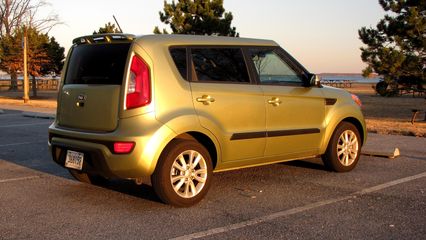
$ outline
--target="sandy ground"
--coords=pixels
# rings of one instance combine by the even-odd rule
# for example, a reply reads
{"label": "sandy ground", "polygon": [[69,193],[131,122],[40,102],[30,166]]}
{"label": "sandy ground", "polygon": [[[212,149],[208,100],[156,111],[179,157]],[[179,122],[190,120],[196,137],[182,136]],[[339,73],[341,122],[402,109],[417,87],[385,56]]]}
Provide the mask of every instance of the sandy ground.
{"label": "sandy ground", "polygon": [[17,92],[1,91],[0,94],[0,108],[1,110],[1,105],[6,105],[25,106],[41,108],[56,109],[57,105],[56,99],[57,97],[57,92],[55,91],[41,91],[37,93],[37,97],[34,97],[30,95],[30,100],[28,103],[24,103],[23,98],[23,92],[19,91]]}
{"label": "sandy ground", "polygon": [[[371,84],[352,84],[352,88],[345,89],[359,96],[363,103],[362,109],[366,119],[368,131],[374,133],[411,136],[426,137],[426,96],[415,96],[409,95],[394,97],[382,97],[376,94]],[[14,92],[0,91],[0,110],[4,106],[24,106],[51,110],[57,107],[56,99],[57,95],[57,91],[47,91],[39,92],[37,97],[31,97],[30,103],[23,103],[22,96],[23,92]],[[414,109],[420,110],[415,120],[414,124],[410,123],[412,118]]]}

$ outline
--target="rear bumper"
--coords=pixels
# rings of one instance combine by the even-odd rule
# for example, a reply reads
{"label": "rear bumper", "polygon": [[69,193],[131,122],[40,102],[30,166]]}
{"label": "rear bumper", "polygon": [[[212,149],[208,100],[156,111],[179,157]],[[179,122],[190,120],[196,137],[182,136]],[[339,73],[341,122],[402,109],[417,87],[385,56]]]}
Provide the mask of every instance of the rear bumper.
{"label": "rear bumper", "polygon": [[[157,121],[153,115],[147,114],[125,119],[121,119],[118,128],[112,132],[97,133],[61,128],[55,121],[49,128],[49,147],[53,160],[60,165],[64,167],[67,150],[70,150],[84,153],[83,167],[82,172],[94,174],[109,178],[131,179],[150,176],[154,172],[160,153],[170,139],[174,137],[174,133],[166,126]],[[114,154],[112,146],[114,142],[135,142],[134,150],[128,154]]]}
{"label": "rear bumper", "polygon": [[53,160],[58,164],[64,167],[67,150],[77,151],[83,153],[84,153],[83,167],[82,172],[98,175],[108,178],[136,178],[148,175],[146,168],[139,166],[139,156],[140,158],[139,150],[142,146],[135,146],[135,148],[130,154],[114,154],[109,150],[108,146],[99,143],[95,143],[88,141],[77,140],[69,138],[65,138],[53,137],[50,142],[49,145]]}

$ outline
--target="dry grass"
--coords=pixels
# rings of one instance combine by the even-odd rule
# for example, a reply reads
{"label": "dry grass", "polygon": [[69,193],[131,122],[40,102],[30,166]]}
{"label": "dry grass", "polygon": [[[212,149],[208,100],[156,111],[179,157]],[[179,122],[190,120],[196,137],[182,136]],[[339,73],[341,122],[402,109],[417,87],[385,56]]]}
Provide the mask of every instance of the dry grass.
{"label": "dry grass", "polygon": [[46,108],[53,109],[57,107],[57,104],[56,99],[57,93],[53,91],[40,92],[38,93],[38,97],[30,97],[30,101],[28,103],[24,103],[22,98],[23,94],[22,92],[11,92],[3,91],[1,92],[0,93],[0,104],[13,105],[21,106],[25,106],[41,108]]}
{"label": "dry grass", "polygon": [[13,105],[23,105],[32,107],[43,108],[56,108],[57,106],[57,105],[56,101],[49,101],[37,99],[33,99],[28,103],[26,103],[24,104],[22,99],[12,99],[8,98],[0,97],[0,104]]}
{"label": "dry grass", "polygon": [[[401,96],[397,97],[383,97],[376,95],[370,84],[355,84],[353,88],[348,88],[347,90],[358,95],[363,103],[363,112],[366,118],[367,128],[368,131],[382,134],[401,135],[424,137],[426,137],[426,121],[424,121],[426,112],[426,101],[425,96],[417,96],[413,98],[412,95]],[[415,124],[411,124],[412,112],[413,109],[421,110],[420,111],[415,120]]]}

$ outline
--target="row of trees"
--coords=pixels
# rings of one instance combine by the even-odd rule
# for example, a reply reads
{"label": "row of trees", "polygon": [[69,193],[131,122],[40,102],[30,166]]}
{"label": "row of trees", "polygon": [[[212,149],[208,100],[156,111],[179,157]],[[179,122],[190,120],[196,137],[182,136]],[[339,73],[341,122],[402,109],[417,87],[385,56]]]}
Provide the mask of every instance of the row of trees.
{"label": "row of trees", "polygon": [[[11,75],[11,90],[17,90],[17,76],[22,73],[24,67],[23,58],[23,39],[26,35],[28,44],[27,54],[28,58],[28,72],[32,79],[34,90],[35,78],[42,75],[54,73],[59,74],[63,66],[64,54],[64,48],[60,46],[54,37],[49,37],[48,33],[51,28],[59,23],[57,15],[50,15],[41,19],[36,18],[39,10],[49,5],[42,0],[0,0],[0,70],[1,70]],[[179,0],[176,2],[168,3],[164,0],[164,12],[160,12],[160,19],[164,24],[169,24],[173,34],[187,34],[210,35],[228,36],[239,37],[235,27],[230,27],[233,17],[231,12],[225,12],[223,5],[223,0]],[[108,22],[104,27],[100,27],[98,31],[94,31],[93,34],[114,33],[118,33],[121,31],[115,25]],[[162,33],[166,34],[168,33],[165,29],[161,32],[157,26],[153,31],[158,34]]]}
{"label": "row of trees", "polygon": [[[397,79],[410,78],[425,82],[426,78],[426,0],[378,0],[385,11],[390,12],[377,24],[376,28],[363,27],[359,31],[360,38],[366,46],[361,48],[362,53],[361,57],[368,65],[363,74],[368,75],[373,72],[377,73],[385,77],[385,81],[391,83]],[[12,79],[12,88],[16,88],[17,74],[23,70],[22,51],[22,37],[27,34],[29,43],[28,56],[29,74],[34,78],[47,73],[58,73],[62,70],[64,55],[64,48],[60,47],[55,38],[47,36],[48,31],[55,25],[59,23],[57,16],[51,15],[41,19],[36,18],[38,10],[46,6],[44,0],[0,0],[0,69],[10,74]],[[223,6],[223,0],[174,0],[169,3],[165,0],[163,11],[159,12],[160,20],[171,28],[172,34],[213,35],[238,37],[239,33],[231,25],[233,18],[232,12],[226,12]],[[110,33],[117,33],[121,31],[114,25],[108,22],[104,27],[100,27],[98,31],[94,31],[93,34]],[[168,34],[168,30],[155,27],[154,34]]]}
{"label": "row of trees", "polygon": [[11,75],[11,90],[17,90],[17,78],[18,74],[22,73],[24,67],[23,60],[23,40],[25,35],[27,39],[28,74],[32,76],[33,88],[35,91],[35,78],[42,75],[54,73],[59,74],[63,66],[64,54],[64,48],[60,46],[54,37],[49,37],[48,33],[51,28],[59,23],[57,15],[49,15],[43,18],[37,18],[40,9],[47,7],[47,3],[40,0],[0,0],[0,70],[1,70]]}

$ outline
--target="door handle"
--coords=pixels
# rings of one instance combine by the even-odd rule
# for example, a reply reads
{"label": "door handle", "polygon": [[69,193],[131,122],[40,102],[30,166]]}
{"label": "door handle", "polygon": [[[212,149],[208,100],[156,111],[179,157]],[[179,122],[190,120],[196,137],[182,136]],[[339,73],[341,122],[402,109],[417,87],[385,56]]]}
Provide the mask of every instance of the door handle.
{"label": "door handle", "polygon": [[276,107],[277,106],[279,106],[282,102],[279,98],[275,97],[271,98],[273,99],[268,100],[268,103]]}
{"label": "door handle", "polygon": [[201,97],[196,98],[196,101],[199,102],[203,103],[205,105],[209,105],[213,102],[215,102],[215,99],[212,97],[208,95],[204,95]]}

